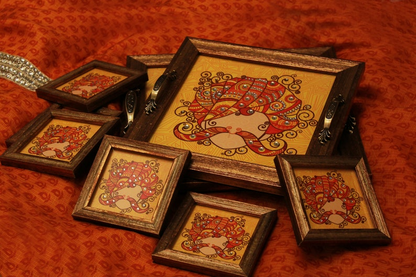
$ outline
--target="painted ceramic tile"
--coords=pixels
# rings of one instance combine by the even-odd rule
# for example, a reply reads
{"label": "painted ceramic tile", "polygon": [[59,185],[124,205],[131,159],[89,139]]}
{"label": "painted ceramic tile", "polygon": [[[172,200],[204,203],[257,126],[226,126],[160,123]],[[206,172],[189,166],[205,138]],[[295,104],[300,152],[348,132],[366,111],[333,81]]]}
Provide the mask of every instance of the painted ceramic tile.
{"label": "painted ceramic tile", "polygon": [[87,99],[89,99],[94,96],[108,88],[111,87],[127,78],[126,76],[121,75],[110,72],[96,68],[95,68],[63,85],[58,87],[57,89]]}
{"label": "painted ceramic tile", "polygon": [[95,208],[112,212],[140,219],[146,221],[152,222],[157,212],[160,200],[165,190],[165,181],[172,165],[171,161],[162,159],[157,159],[144,155],[133,154],[126,151],[117,150],[112,152],[109,158],[91,201],[90,206]]}
{"label": "painted ceramic tile", "polygon": [[374,225],[371,219],[369,212],[356,176],[353,170],[336,170],[331,171],[315,170],[305,170],[295,170],[297,183],[299,188],[306,213],[311,228],[320,229],[360,229],[364,228],[373,229]]}
{"label": "painted ceramic tile", "polygon": [[70,162],[95,133],[101,128],[97,125],[68,121],[66,120],[53,119],[20,153],[36,156],[68,162]]}
{"label": "painted ceramic tile", "polygon": [[175,147],[189,150],[193,152],[269,166],[273,166],[273,158],[279,154],[305,154],[333,84],[335,76],[262,65],[253,66],[252,64],[224,59],[200,56],[162,121],[153,135],[149,142],[169,145]]}
{"label": "painted ceramic tile", "polygon": [[194,208],[181,233],[181,235],[176,241],[173,249],[183,252],[208,257],[206,258],[221,260],[233,263],[239,264],[241,259],[252,236],[258,221],[256,218],[244,215],[218,210],[211,208],[197,205]]}

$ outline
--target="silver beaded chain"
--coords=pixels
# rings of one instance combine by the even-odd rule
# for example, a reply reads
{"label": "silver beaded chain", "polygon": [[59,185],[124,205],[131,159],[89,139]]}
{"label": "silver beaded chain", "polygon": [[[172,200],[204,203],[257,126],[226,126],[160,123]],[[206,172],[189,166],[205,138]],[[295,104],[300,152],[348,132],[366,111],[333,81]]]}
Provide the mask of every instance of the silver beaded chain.
{"label": "silver beaded chain", "polygon": [[0,77],[7,79],[29,90],[34,91],[39,87],[45,85],[52,80],[44,74],[31,63],[27,60],[19,56],[11,55],[0,51]]}

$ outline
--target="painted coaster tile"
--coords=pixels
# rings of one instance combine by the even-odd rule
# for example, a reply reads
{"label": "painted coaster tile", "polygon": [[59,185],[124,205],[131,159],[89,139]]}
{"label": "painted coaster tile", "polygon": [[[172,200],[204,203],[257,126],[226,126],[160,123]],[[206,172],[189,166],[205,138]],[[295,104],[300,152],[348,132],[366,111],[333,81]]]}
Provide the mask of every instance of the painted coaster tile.
{"label": "painted coaster tile", "polygon": [[251,276],[265,244],[277,221],[277,213],[275,209],[220,198],[196,193],[189,193],[175,214],[171,222],[159,242],[152,256],[154,262],[214,276]]}
{"label": "painted coaster tile", "polygon": [[298,245],[304,245],[314,243],[347,244],[354,243],[377,244],[387,244],[391,242],[391,238],[368,173],[364,159],[360,157],[318,156],[299,156],[281,155],[276,157],[275,161],[278,174],[286,193],[285,197]]}

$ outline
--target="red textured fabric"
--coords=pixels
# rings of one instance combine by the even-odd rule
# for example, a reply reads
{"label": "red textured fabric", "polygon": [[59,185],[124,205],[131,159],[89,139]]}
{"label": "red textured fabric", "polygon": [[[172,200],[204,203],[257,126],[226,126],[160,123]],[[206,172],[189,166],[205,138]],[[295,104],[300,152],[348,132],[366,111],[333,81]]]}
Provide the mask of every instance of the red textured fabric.
{"label": "red textured fabric", "polygon": [[[54,79],[94,59],[125,65],[127,55],[175,53],[186,36],[271,48],[311,47],[333,45],[339,58],[363,61],[367,65],[353,107],[373,175],[373,184],[393,239],[390,246],[297,247],[291,223],[282,197],[244,191],[220,192],[210,194],[277,208],[279,219],[255,270],[254,276],[412,276],[416,275],[416,131],[415,22],[416,2],[408,0],[328,1],[295,0],[283,1],[217,0],[136,1],[130,0],[0,0],[0,51],[21,56],[29,60],[48,76]],[[71,214],[82,187],[82,181],[64,178],[0,165],[0,276],[201,276],[197,274],[152,263],[151,254],[158,240],[131,231],[72,220]],[[0,154],[6,150],[5,140],[49,106],[47,102],[36,97],[36,93],[24,89],[4,79],[0,79]]]}

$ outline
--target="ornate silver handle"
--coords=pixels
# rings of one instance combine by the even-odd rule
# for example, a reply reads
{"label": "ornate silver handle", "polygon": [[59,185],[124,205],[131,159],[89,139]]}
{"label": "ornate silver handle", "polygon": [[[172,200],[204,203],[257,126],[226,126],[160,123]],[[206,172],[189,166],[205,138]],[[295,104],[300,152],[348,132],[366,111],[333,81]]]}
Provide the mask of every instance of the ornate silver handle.
{"label": "ornate silver handle", "polygon": [[320,132],[318,138],[318,139],[321,144],[325,144],[331,138],[331,134],[329,130],[330,126],[335,115],[337,109],[340,104],[344,103],[344,101],[343,96],[340,94],[332,100],[325,115],[324,123],[324,127]]}
{"label": "ornate silver handle", "polygon": [[154,86],[150,95],[150,98],[145,107],[145,112],[147,115],[151,113],[156,109],[157,105],[156,100],[158,95],[161,88],[164,84],[166,80],[172,80],[176,78],[176,71],[174,70],[169,72],[165,73],[158,78]]}
{"label": "ornate silver handle", "polygon": [[129,127],[130,127],[134,120],[134,117],[137,104],[137,96],[136,92],[138,92],[141,90],[139,89],[135,90],[132,90],[128,91],[125,97],[125,101],[124,105],[127,118],[127,124],[124,128],[123,133],[126,134]]}

